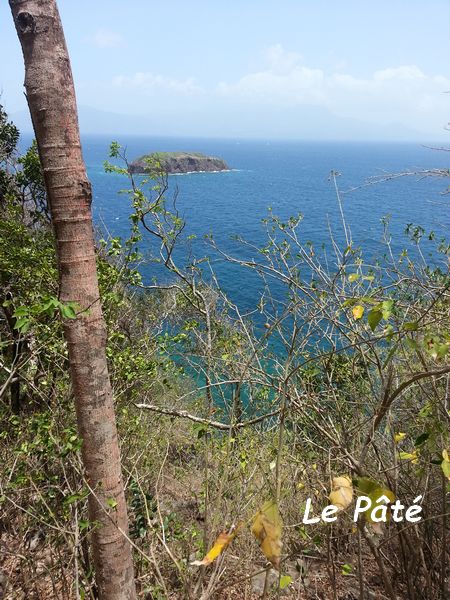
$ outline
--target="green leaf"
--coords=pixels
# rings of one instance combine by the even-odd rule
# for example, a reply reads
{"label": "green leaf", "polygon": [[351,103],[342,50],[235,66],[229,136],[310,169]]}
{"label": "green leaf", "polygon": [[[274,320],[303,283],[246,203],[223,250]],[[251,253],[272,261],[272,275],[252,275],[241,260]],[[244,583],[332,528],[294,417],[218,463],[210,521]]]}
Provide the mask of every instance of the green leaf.
{"label": "green leaf", "polygon": [[437,342],[432,344],[429,350],[430,355],[435,359],[440,359],[445,357],[449,349],[446,343],[439,343]]}
{"label": "green leaf", "polygon": [[82,500],[86,498],[89,494],[89,490],[86,488],[82,488],[82,489],[69,495],[65,496],[63,502],[66,504],[71,504],[79,500]]}
{"label": "green leaf", "polygon": [[352,565],[346,563],[342,565],[341,571],[343,575],[348,575],[352,573],[353,569]]}
{"label": "green leaf", "polygon": [[404,322],[403,329],[406,331],[417,331],[418,327],[418,323],[416,322],[406,322],[405,324]]}
{"label": "green leaf", "polygon": [[279,586],[280,590],[282,590],[289,586],[292,581],[292,577],[288,575],[282,575],[280,578],[279,582]]}
{"label": "green leaf", "polygon": [[64,499],[64,504],[69,505],[76,502],[80,499],[80,495],[76,494],[71,494]]}
{"label": "green leaf", "polygon": [[31,320],[26,317],[22,317],[18,319],[17,318],[14,328],[18,330],[20,332],[24,334],[28,331],[31,325]]}
{"label": "green leaf", "polygon": [[343,302],[343,307],[347,307],[355,305],[358,301],[358,299],[356,298],[349,298]]}
{"label": "green leaf", "polygon": [[420,446],[426,442],[430,436],[430,434],[426,432],[424,432],[415,439],[414,446],[416,447]]}
{"label": "green leaf", "polygon": [[348,276],[348,281],[352,283],[358,280],[360,276],[358,273],[353,273]]}
{"label": "green leaf", "polygon": [[406,338],[406,343],[410,349],[411,348],[413,350],[417,350],[419,349],[419,345],[416,340],[415,340],[411,338]]}
{"label": "green leaf", "polygon": [[70,319],[75,319],[77,316],[74,306],[74,303],[68,303],[66,304],[61,304],[60,306],[60,310],[63,317],[63,318]]}
{"label": "green leaf", "polygon": [[41,305],[38,305],[38,309],[37,312],[40,313],[46,313],[51,316],[55,311],[57,308],[61,306],[61,304],[58,300],[57,298],[51,297],[46,302]]}
{"label": "green leaf", "polygon": [[420,417],[425,417],[425,418],[431,415],[433,411],[431,404],[427,401],[424,405],[420,410],[419,413],[418,413]]}
{"label": "green leaf", "polygon": [[383,316],[382,312],[377,308],[373,308],[368,314],[368,323],[372,331],[374,331],[380,322],[383,317]]}
{"label": "green leaf", "polygon": [[109,151],[109,155],[111,158],[115,158],[119,157],[121,146],[118,141],[112,141],[110,145]]}
{"label": "green leaf", "polygon": [[201,439],[202,438],[208,433],[208,428],[206,425],[202,424],[193,424],[192,428],[194,433],[196,433],[197,437],[197,439]]}
{"label": "green leaf", "polygon": [[394,303],[393,300],[386,300],[382,302],[381,306],[381,310],[383,319],[387,320],[391,316]]}
{"label": "green leaf", "polygon": [[110,508],[115,509],[117,506],[117,501],[113,498],[108,498],[106,501],[107,504]]}
{"label": "green leaf", "polygon": [[88,520],[81,520],[81,518],[78,522],[78,527],[79,525],[80,532],[85,530],[89,528],[90,524],[90,521]]}
{"label": "green leaf", "polygon": [[87,491],[81,491],[83,492],[71,494],[65,497],[63,501],[64,505],[69,505],[81,500],[82,500],[87,497],[88,493]]}

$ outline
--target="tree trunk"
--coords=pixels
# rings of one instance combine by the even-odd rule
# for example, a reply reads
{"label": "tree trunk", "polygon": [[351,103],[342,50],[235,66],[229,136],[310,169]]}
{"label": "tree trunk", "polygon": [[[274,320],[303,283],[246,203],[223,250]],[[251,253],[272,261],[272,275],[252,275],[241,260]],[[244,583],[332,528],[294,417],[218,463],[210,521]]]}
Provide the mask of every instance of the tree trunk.
{"label": "tree trunk", "polygon": [[131,547],[127,538],[128,526],[113,399],[106,358],[106,329],[99,297],[91,208],[92,195],[81,151],[76,102],[71,67],[61,22],[55,0],[9,0],[18,36],[21,42],[25,65],[25,88],[45,179],[57,250],[61,302],[74,301],[81,307],[77,319],[64,321],[64,331],[68,349],[71,377],[75,401],[79,434],[82,439],[82,454],[87,480],[93,491],[89,499],[90,520],[97,523],[92,535],[93,553],[99,597],[103,600],[127,600],[136,598]]}

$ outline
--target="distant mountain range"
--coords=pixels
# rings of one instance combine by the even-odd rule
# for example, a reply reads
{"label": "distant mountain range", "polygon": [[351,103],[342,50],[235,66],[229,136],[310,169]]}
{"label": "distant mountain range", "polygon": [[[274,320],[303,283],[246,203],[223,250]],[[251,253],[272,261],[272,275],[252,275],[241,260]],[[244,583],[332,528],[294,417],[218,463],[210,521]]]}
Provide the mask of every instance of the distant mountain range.
{"label": "distant mountain range", "polygon": [[[259,110],[229,109],[216,114],[190,110],[185,114],[176,113],[137,115],[118,114],[82,105],[78,108],[81,134],[102,134],[114,137],[122,135],[140,135],[241,138],[327,140],[360,140],[415,141],[428,142],[430,137],[425,134],[405,127],[397,123],[388,123],[381,125],[337,116],[325,109],[311,106],[304,106],[284,109],[274,108],[270,113],[270,121],[267,117],[267,106]],[[30,118],[26,109],[9,115],[23,133],[32,131]],[[436,132],[435,140],[439,140],[441,132]]]}

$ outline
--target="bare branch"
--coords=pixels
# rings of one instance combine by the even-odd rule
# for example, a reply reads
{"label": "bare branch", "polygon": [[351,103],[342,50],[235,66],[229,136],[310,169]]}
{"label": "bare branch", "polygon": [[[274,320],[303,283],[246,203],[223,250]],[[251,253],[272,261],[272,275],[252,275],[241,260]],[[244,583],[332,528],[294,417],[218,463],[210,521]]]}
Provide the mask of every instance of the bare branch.
{"label": "bare branch", "polygon": [[203,424],[224,431],[228,431],[232,428],[235,429],[250,426],[277,415],[280,413],[280,409],[254,418],[234,425],[212,420],[194,415],[191,414],[184,410],[168,409],[144,403],[134,404],[137,408],[149,410],[161,414],[174,417],[185,418],[194,422]]}

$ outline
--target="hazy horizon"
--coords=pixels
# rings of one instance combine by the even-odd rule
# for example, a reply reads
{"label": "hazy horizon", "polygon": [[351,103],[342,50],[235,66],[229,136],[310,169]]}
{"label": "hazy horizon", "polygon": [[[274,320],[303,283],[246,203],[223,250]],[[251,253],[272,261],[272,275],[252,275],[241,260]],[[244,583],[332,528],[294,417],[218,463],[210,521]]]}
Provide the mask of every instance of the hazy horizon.
{"label": "hazy horizon", "polygon": [[[179,130],[169,130],[153,129],[149,124],[150,119],[148,115],[128,115],[103,111],[90,107],[79,105],[78,110],[79,114],[80,130],[82,136],[101,136],[108,137],[112,140],[119,136],[178,139],[233,140],[237,141],[288,142],[372,143],[386,143],[399,144],[406,143],[423,145],[432,144],[445,144],[446,139],[438,136],[428,137],[417,132],[405,130],[406,135],[397,137],[383,137],[376,133],[367,136],[367,129],[358,131],[357,135],[346,137],[347,129],[345,120],[337,125],[332,132],[327,131],[322,135],[310,132],[310,135],[282,135],[279,130],[269,134],[264,132],[259,135],[246,135],[242,131],[215,133],[184,132]],[[34,134],[27,108],[15,113],[8,112],[8,106],[5,106],[10,119],[17,125],[21,133],[30,136]]]}
{"label": "hazy horizon", "polygon": [[[81,133],[219,138],[313,140],[446,142],[449,137],[446,127],[450,117],[450,41],[446,31],[450,10],[450,4],[442,0],[430,0],[424,18],[423,3],[413,0],[407,8],[382,0],[374,6],[351,0],[337,7],[321,0],[313,5],[286,0],[282,7],[273,0],[231,1],[225,5],[196,0],[187,5],[179,0],[154,5],[143,0],[134,0],[125,11],[119,0],[101,0],[95,3],[58,1],[71,58],[80,112]],[[30,128],[23,91],[23,59],[7,3],[0,4],[0,50],[7,58],[0,71],[0,101],[22,128]]]}

